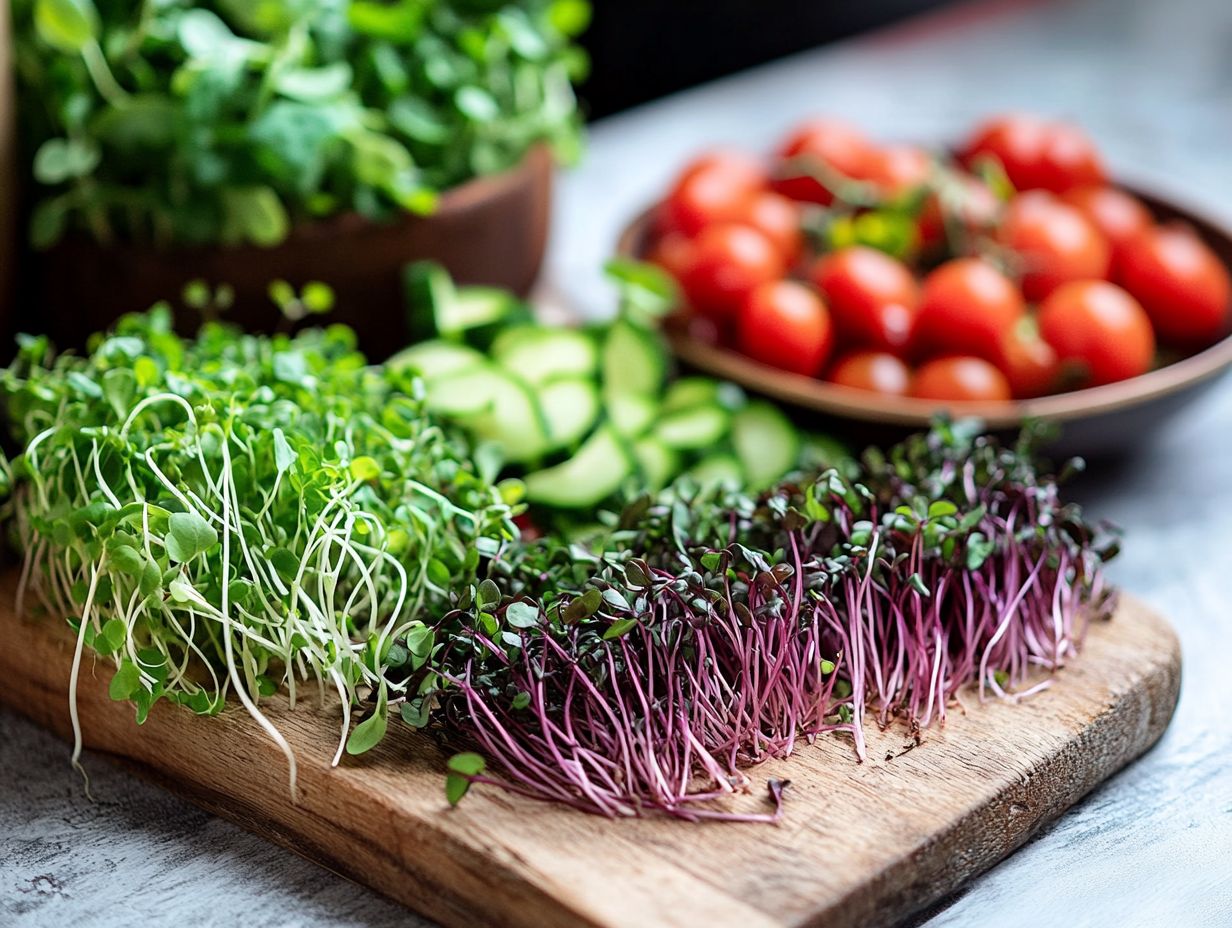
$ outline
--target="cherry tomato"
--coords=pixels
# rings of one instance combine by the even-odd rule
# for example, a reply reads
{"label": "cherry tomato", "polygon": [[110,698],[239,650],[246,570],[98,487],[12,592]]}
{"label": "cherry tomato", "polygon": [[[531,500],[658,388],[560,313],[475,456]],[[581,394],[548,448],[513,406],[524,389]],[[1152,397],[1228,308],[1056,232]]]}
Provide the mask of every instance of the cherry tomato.
{"label": "cherry tomato", "polygon": [[793,266],[800,258],[804,249],[804,236],[801,223],[801,209],[795,201],[776,193],[768,191],[756,194],[748,201],[741,221],[766,235],[781,253],[787,266]]}
{"label": "cherry tomato", "polygon": [[1044,189],[1060,193],[1077,186],[1102,184],[1106,178],[1099,155],[1090,139],[1079,129],[1067,123],[1020,115],[998,116],[979,127],[963,149],[962,160],[970,168],[982,156],[992,156],[1000,163],[1011,183],[1019,190]]}
{"label": "cherry tomato", "polygon": [[926,151],[918,147],[906,145],[895,145],[872,149],[855,168],[854,178],[874,185],[884,199],[893,200],[921,187],[927,182],[931,171],[932,159]]}
{"label": "cherry tomato", "polygon": [[909,340],[920,297],[918,284],[906,265],[883,252],[865,246],[850,246],[823,256],[812,268],[810,277],[825,296],[831,309],[839,339],[847,344],[869,346],[884,350],[902,351]]}
{"label": "cherry tomato", "polygon": [[1227,268],[1195,232],[1183,225],[1170,224],[1149,228],[1124,243],[1118,265],[1121,283],[1143,305],[1160,340],[1184,346],[1198,346],[1212,343],[1228,332],[1231,320],[1229,303],[1232,286]]}
{"label": "cherry tomato", "polygon": [[1022,290],[1029,301],[1042,300],[1061,284],[1073,280],[1106,278],[1110,272],[1111,252],[1108,241],[1079,211],[1043,191],[1033,191],[1018,196],[1012,201],[1000,231],[1002,240],[1020,256],[1023,265]]}
{"label": "cherry tomato", "polygon": [[999,366],[1009,382],[1013,396],[1017,398],[1029,398],[1041,396],[1054,391],[1057,387],[1061,372],[1060,359],[1053,347],[1041,338],[1036,328],[1029,319],[1024,319],[1012,328],[1003,339],[1001,347],[1002,357]]}
{"label": "cherry tomato", "polygon": [[946,202],[945,207],[937,194],[930,195],[923,206],[918,222],[921,245],[927,248],[941,244],[947,236],[947,219],[956,222],[969,231],[983,231],[994,227],[1002,205],[993,192],[983,181],[969,175],[962,175],[956,178],[960,192],[954,203]]}
{"label": "cherry tomato", "polygon": [[[777,149],[777,156],[783,163],[773,184],[775,191],[795,200],[828,205],[833,199],[832,194],[815,177],[808,176],[806,165],[811,160],[821,162],[832,170],[847,177],[857,177],[863,168],[872,149],[871,144],[864,134],[846,122],[832,119],[817,119],[798,127]],[[793,167],[791,162],[799,162],[799,167]]]}
{"label": "cherry tomato", "polygon": [[1125,290],[1107,281],[1075,281],[1060,286],[1041,304],[1038,317],[1041,336],[1056,350],[1061,360],[1082,362],[1091,385],[1107,384],[1142,374],[1150,368],[1155,352],[1155,340],[1150,320],[1142,306]]}
{"label": "cherry tomato", "polygon": [[1115,187],[1103,186],[1084,186],[1074,188],[1063,194],[1062,199],[1082,213],[1110,243],[1115,254],[1128,240],[1152,225],[1152,216],[1143,203],[1132,195]]}
{"label": "cherry tomato", "polygon": [[783,275],[785,264],[779,252],[764,234],[748,226],[740,224],[723,224],[708,227],[693,241],[691,258],[680,279],[682,287],[691,305],[700,312],[718,319],[732,319],[751,291],[760,284]]}
{"label": "cherry tomato", "polygon": [[1004,401],[1011,399],[1011,389],[1004,375],[992,364],[978,357],[964,356],[948,356],[929,361],[918,369],[911,383],[910,395],[917,398],[944,401]]}
{"label": "cherry tomato", "polygon": [[682,278],[692,259],[692,241],[681,232],[670,232],[660,238],[646,256],[649,261],[659,266],[678,280]]}
{"label": "cherry tomato", "polygon": [[761,284],[749,293],[741,308],[738,323],[738,344],[743,353],[756,360],[783,370],[809,376],[817,376],[833,346],[833,330],[829,314],[820,297],[806,285],[790,280],[777,280]]}
{"label": "cherry tomato", "polygon": [[706,226],[740,219],[746,208],[748,200],[766,185],[765,173],[756,162],[739,155],[728,153],[715,153],[696,160],[685,169],[663,202],[660,213],[660,223],[663,231],[678,231],[690,236],[698,234]]}
{"label": "cherry tomato", "polygon": [[827,377],[829,381],[843,386],[890,395],[906,395],[911,382],[911,372],[902,360],[889,352],[861,351],[849,354],[835,362]]}
{"label": "cherry tomato", "polygon": [[924,282],[921,303],[913,334],[913,351],[922,357],[943,352],[974,355],[994,362],[1000,360],[1001,344],[1006,334],[1026,312],[1019,289],[1004,274],[980,258],[958,258],[943,264],[930,273]]}

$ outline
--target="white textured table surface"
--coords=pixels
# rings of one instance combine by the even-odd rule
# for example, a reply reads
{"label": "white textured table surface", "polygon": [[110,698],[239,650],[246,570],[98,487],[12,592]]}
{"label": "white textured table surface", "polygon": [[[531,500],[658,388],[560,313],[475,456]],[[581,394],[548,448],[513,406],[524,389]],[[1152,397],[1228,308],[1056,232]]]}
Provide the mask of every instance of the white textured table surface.
{"label": "white textured table surface", "polygon": [[[824,112],[849,116],[881,135],[930,140],[956,135],[987,110],[1020,107],[1077,118],[1097,136],[1118,175],[1153,183],[1232,221],[1232,5],[1223,0],[1080,0],[1075,2],[978,4],[960,7],[854,42],[813,52],[642,108],[596,125],[588,162],[563,182],[548,281],[553,295],[600,313],[610,302],[596,271],[622,222],[657,193],[686,154],[711,142],[762,146],[804,115]],[[1089,475],[1080,492],[1093,512],[1123,524],[1129,537],[1114,578],[1173,618],[1185,650],[1184,684],[1176,720],[1158,747],[1142,761],[1109,782],[1031,844],[932,913],[928,926],[1231,925],[1232,917],[1232,728],[1227,719],[1232,693],[1232,379],[1184,412],[1126,467]],[[89,759],[95,802],[86,801],[63,744],[7,711],[0,711],[0,927],[63,928],[70,926],[381,926],[425,924],[404,910],[94,759]]]}

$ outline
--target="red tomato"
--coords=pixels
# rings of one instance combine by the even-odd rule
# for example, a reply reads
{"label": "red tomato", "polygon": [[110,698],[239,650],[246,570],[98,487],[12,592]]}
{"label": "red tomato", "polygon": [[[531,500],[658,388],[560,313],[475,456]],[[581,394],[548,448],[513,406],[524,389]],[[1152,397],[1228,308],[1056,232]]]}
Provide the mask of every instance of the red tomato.
{"label": "red tomato", "polygon": [[923,284],[921,304],[913,332],[913,350],[921,356],[940,353],[971,354],[994,362],[1000,359],[1002,339],[1026,312],[1019,289],[1004,274],[980,258],[958,258],[941,265],[928,275]]}
{"label": "red tomato", "polygon": [[923,186],[928,180],[933,161],[927,151],[907,144],[873,148],[855,168],[854,178],[870,183],[875,186],[885,199],[895,199]]}
{"label": "red tomato", "polygon": [[1042,300],[1061,284],[1073,280],[1106,278],[1110,272],[1111,252],[1108,241],[1079,211],[1043,191],[1033,191],[1018,196],[1012,201],[1000,231],[1001,240],[1019,255],[1023,263],[1022,290],[1029,301]]}
{"label": "red tomato", "polygon": [[1149,318],[1140,304],[1122,288],[1105,281],[1074,281],[1059,287],[1039,307],[1039,324],[1041,336],[1052,346],[1063,361],[1080,361],[1085,368],[1091,385],[1107,384],[1142,374],[1150,368],[1155,352],[1155,339]]}
{"label": "red tomato", "polygon": [[768,191],[754,195],[747,203],[742,221],[766,235],[781,253],[787,266],[794,266],[804,251],[804,236],[801,223],[801,209],[795,201],[776,193]]}
{"label": "red tomato", "polygon": [[969,168],[982,156],[992,156],[998,160],[1011,183],[1019,190],[1044,189],[1060,193],[1077,186],[1103,184],[1105,175],[1098,153],[1089,139],[1080,129],[1066,123],[1030,116],[1009,115],[993,118],[978,128],[963,150],[962,159]]}
{"label": "red tomato", "polygon": [[1208,246],[1188,227],[1176,223],[1149,228],[1128,240],[1122,248],[1119,264],[1120,282],[1143,305],[1160,340],[1185,346],[1198,346],[1212,343],[1227,333],[1231,320],[1229,303],[1232,286],[1227,268]]}
{"label": "red tomato", "polygon": [[946,222],[948,218],[970,231],[983,231],[994,227],[1002,205],[993,192],[983,181],[971,176],[961,175],[957,179],[961,188],[961,194],[957,203],[947,203],[945,208],[950,211],[949,217],[943,210],[942,202],[936,194],[929,196],[924,205],[918,221],[918,225],[921,244],[925,247],[935,246],[943,242],[947,234]]}
{"label": "red tomato", "polygon": [[708,227],[693,242],[691,259],[680,280],[683,289],[691,305],[697,310],[718,319],[732,318],[751,291],[760,284],[781,277],[786,267],[782,257],[769,239],[761,232],[742,224],[723,224]]}
{"label": "red tomato", "polygon": [[698,234],[705,226],[739,219],[745,210],[749,199],[766,185],[766,174],[757,163],[743,156],[729,153],[714,153],[698,159],[686,167],[662,204],[660,216],[663,231],[678,231],[690,236]]}
{"label": "red tomato", "polygon": [[1010,386],[1003,374],[994,366],[981,358],[966,356],[947,356],[929,361],[918,369],[911,383],[910,395],[917,398],[944,401],[1005,401],[1011,398]]}
{"label": "red tomato", "polygon": [[863,351],[852,353],[838,360],[829,371],[827,380],[843,386],[891,395],[906,395],[910,385],[911,373],[906,364],[896,356],[886,352]]}
{"label": "red tomato", "polygon": [[1060,359],[1052,346],[1040,337],[1034,326],[1023,326],[1024,319],[1006,334],[1001,346],[1002,356],[999,366],[1009,382],[1013,396],[1017,398],[1029,398],[1041,396],[1054,391],[1057,387],[1061,371]]}
{"label": "red tomato", "polygon": [[860,130],[843,121],[830,119],[817,119],[800,126],[778,147],[777,156],[783,162],[800,162],[800,168],[794,168],[786,163],[780,166],[779,177],[772,182],[775,190],[791,199],[828,205],[833,199],[832,194],[816,179],[808,175],[806,165],[810,160],[819,161],[838,173],[848,177],[856,177],[865,164],[872,148],[871,143]]}
{"label": "red tomato", "polygon": [[1104,186],[1084,186],[1071,189],[1062,196],[1063,200],[1080,211],[1104,236],[1112,246],[1115,253],[1130,239],[1150,226],[1153,221],[1150,213],[1142,202],[1130,194],[1114,187]]}
{"label": "red tomato", "polygon": [[751,291],[741,307],[738,323],[738,344],[743,353],[756,360],[783,370],[809,376],[817,376],[833,346],[833,332],[829,314],[820,297],[805,285],[788,279],[763,283]]}
{"label": "red tomato", "polygon": [[692,241],[681,232],[670,232],[659,239],[647,255],[647,260],[659,266],[678,280],[682,278],[692,258]]}
{"label": "red tomato", "polygon": [[747,189],[757,189],[765,187],[768,182],[767,172],[759,160],[740,151],[716,150],[699,156],[685,166],[678,178],[678,182],[683,181],[702,173],[718,172],[726,176],[734,183]]}
{"label": "red tomato", "polygon": [[908,342],[920,297],[918,284],[905,264],[882,252],[865,246],[851,246],[825,255],[813,266],[810,277],[825,296],[831,309],[839,339],[845,343],[901,352]]}

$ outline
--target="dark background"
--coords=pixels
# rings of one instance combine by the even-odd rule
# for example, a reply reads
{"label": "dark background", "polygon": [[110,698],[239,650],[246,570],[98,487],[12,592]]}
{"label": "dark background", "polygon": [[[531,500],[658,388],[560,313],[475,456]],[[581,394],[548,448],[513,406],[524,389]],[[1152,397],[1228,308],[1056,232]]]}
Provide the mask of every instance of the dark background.
{"label": "dark background", "polygon": [[581,89],[590,117],[597,118],[674,91],[778,57],[860,32],[911,14],[944,5],[949,0],[594,0],[592,25],[581,39],[593,58],[591,75]]}

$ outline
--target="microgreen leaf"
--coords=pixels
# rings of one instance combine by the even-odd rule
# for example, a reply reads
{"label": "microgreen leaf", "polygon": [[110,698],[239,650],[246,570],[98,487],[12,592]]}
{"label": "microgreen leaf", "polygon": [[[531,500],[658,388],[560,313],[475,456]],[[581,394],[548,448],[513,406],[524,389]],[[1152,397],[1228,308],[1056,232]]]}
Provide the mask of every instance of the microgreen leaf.
{"label": "microgreen leaf", "polygon": [[109,697],[115,701],[124,701],[132,698],[141,686],[140,671],[137,664],[125,659],[121,664],[109,684]]}
{"label": "microgreen leaf", "polygon": [[169,529],[164,539],[168,556],[174,561],[181,563],[189,561],[210,549],[218,540],[217,533],[201,516],[194,512],[179,512],[170,514]]}
{"label": "microgreen leaf", "polygon": [[505,609],[505,620],[511,627],[521,629],[532,628],[539,624],[539,609],[530,603],[520,602],[513,602]]}
{"label": "microgreen leaf", "polygon": [[364,753],[376,746],[385,736],[387,729],[387,696],[384,684],[378,690],[378,700],[374,713],[355,727],[346,742],[347,754],[356,755]]}

